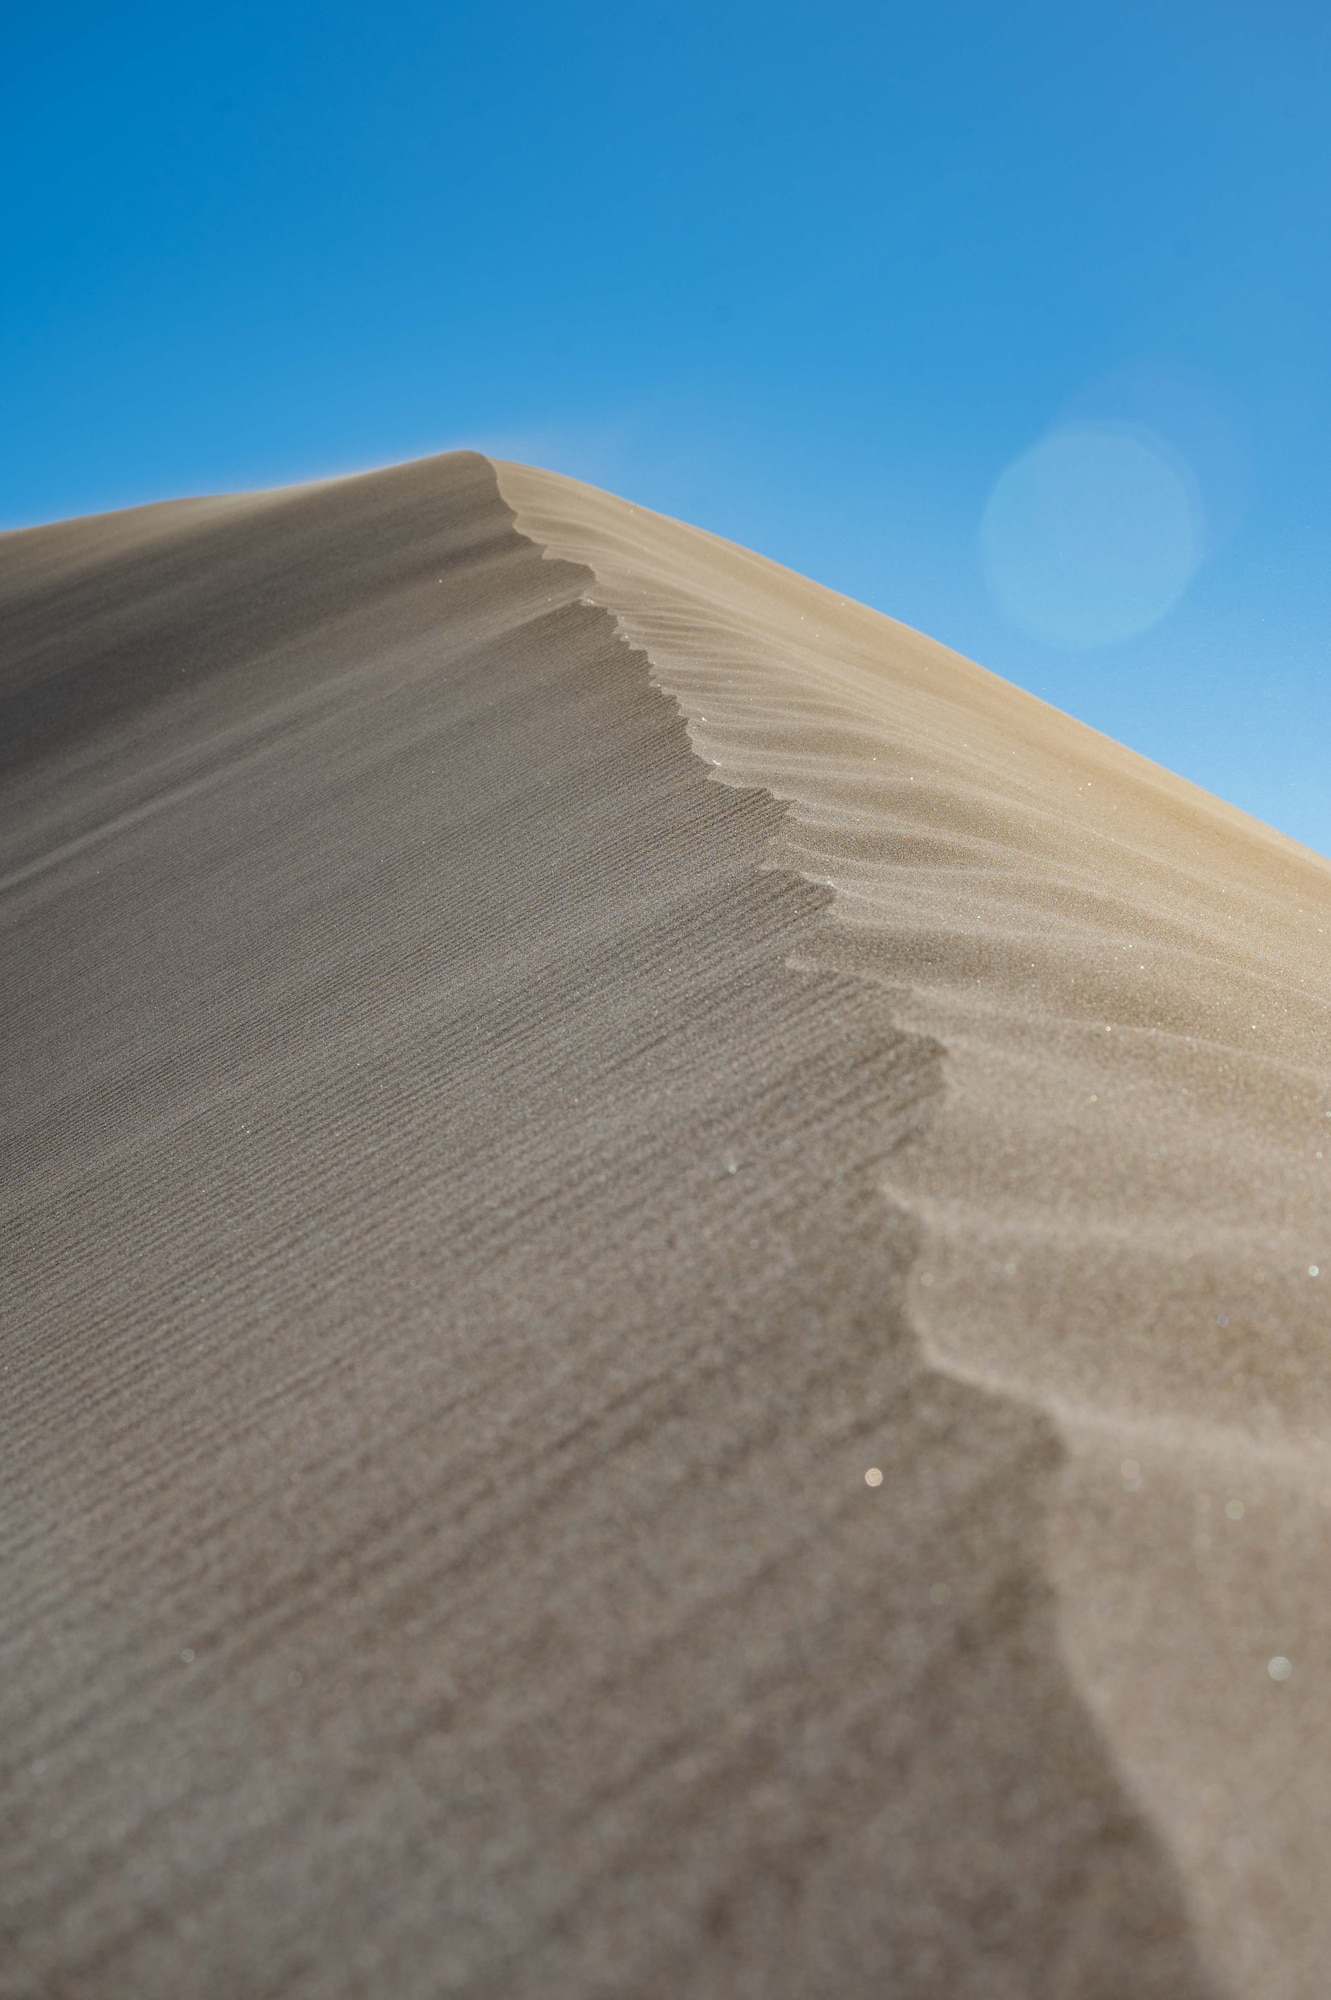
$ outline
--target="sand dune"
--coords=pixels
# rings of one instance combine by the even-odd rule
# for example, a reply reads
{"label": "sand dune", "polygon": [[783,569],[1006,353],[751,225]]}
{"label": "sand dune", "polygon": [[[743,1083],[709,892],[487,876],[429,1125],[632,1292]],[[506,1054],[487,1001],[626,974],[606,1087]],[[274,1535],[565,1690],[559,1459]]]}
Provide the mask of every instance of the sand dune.
{"label": "sand dune", "polygon": [[1317,1842],[1331,1786],[1318,1728],[1331,1655],[1319,1584],[1331,1541],[1331,865],[908,630],[731,545],[553,475],[460,454],[346,482],[162,507],[1,537],[6,1108],[3,1993],[18,1995],[558,1995],[1317,1996],[1328,1948]]}

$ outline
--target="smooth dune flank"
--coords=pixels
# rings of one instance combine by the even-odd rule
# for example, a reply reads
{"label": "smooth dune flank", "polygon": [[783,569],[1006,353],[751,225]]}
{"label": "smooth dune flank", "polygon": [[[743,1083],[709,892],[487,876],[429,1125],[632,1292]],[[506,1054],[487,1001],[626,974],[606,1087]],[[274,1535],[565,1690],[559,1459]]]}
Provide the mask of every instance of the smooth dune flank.
{"label": "smooth dune flank", "polygon": [[922,1996],[964,2000],[1321,1996],[1331,1941],[1320,1848],[1331,1797],[1323,1719],[1331,1677],[1331,865],[906,629],[726,543],[556,476],[460,453],[344,482],[155,508],[0,537],[0,876],[6,1010],[0,1993],[29,2000],[172,1996]]}

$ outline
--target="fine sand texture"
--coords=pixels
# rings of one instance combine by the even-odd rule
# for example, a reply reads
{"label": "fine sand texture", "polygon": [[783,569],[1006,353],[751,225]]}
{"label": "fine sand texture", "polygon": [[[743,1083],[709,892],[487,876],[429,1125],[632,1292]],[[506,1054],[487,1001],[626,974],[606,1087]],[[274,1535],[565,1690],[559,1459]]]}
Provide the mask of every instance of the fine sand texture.
{"label": "fine sand texture", "polygon": [[343,2000],[343,1996],[847,2000],[1322,2000],[1331,1939],[1321,1845],[1331,1801],[1331,866],[905,628],[733,546],[567,480],[464,454],[263,496],[184,502],[0,537],[0,892],[5,1020],[0,1603],[0,1993],[8,2000]]}

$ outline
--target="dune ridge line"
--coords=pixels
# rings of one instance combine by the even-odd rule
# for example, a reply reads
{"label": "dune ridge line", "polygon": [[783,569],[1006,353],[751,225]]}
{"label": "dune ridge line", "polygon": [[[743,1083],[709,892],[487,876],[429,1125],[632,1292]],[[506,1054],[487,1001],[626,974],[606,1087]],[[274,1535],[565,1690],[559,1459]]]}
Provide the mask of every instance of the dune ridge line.
{"label": "dune ridge line", "polygon": [[1313,2000],[1331,1947],[1315,1832],[1331,1802],[1331,1770],[1307,1748],[1331,1669],[1331,1621],[1320,1591],[1331,1531],[1331,863],[918,634],[733,545],[567,478],[493,460],[518,529],[553,558],[576,561],[686,717],[693,749],[723,784],[761,786],[789,808],[769,859],[833,890],[831,911],[798,962],[852,973],[887,990],[897,1023],[943,1046],[948,1088],[921,1136],[895,1153],[883,1189],[923,1227],[909,1311],[933,1366],[1047,1410],[1070,1451],[1048,1547],[1067,1657],[1133,1788],[1179,1860],[1214,1970],[1231,1988]]}

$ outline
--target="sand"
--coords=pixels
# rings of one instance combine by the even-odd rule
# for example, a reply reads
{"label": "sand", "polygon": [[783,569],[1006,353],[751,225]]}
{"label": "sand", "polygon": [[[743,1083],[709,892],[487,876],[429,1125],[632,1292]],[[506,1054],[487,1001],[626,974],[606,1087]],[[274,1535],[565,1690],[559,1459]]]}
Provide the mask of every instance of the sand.
{"label": "sand", "polygon": [[152,508],[1,537],[5,1123],[1,1992],[8,1996],[513,1995],[1316,1996],[1330,1941],[1317,1847],[1331,1792],[1321,1721],[1331,1648],[1319,1587],[1331,1543],[1331,865],[906,629],[728,544],[553,475],[456,454],[343,482]]}

